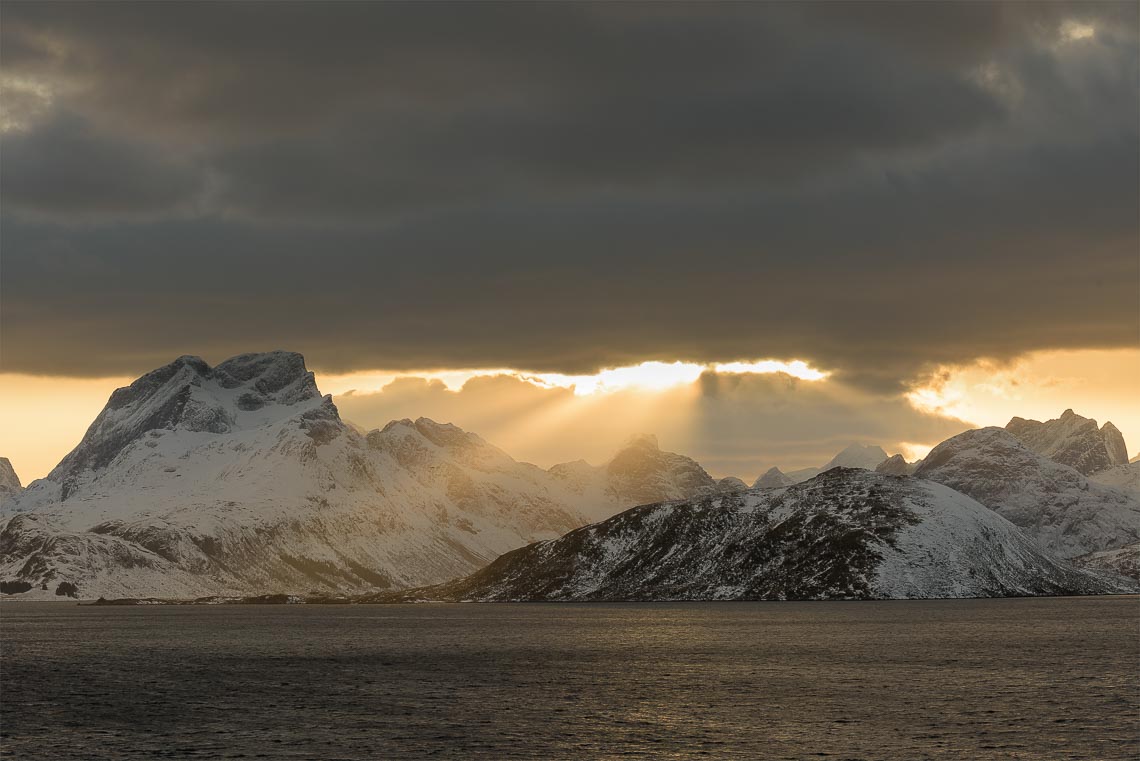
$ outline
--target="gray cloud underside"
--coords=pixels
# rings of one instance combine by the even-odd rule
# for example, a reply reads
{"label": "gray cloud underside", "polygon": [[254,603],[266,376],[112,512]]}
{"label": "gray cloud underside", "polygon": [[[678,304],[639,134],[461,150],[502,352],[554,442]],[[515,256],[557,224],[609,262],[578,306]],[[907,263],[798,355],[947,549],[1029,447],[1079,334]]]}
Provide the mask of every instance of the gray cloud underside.
{"label": "gray cloud underside", "polygon": [[[3,369],[74,374],[136,373],[188,351],[216,358],[273,345],[297,348],[321,369],[501,366],[574,373],[649,359],[805,358],[863,386],[892,390],[934,363],[1007,356],[1038,348],[1136,345],[1140,337],[1136,6],[1132,4],[479,5],[406,4],[8,4],[4,7],[0,61],[18,96],[4,101],[17,128],[2,137]],[[1066,20],[1094,26],[1095,38],[1065,42],[1058,31]]]}

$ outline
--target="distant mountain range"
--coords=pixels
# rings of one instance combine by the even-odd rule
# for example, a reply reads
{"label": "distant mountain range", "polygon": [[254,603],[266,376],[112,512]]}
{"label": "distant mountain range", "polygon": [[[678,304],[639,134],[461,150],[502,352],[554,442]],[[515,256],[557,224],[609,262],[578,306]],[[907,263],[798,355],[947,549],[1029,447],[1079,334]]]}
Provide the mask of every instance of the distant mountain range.
{"label": "distant mountain range", "polygon": [[822,466],[797,469],[784,473],[778,468],[773,468],[766,472],[753,486],[759,486],[761,480],[774,485],[782,478],[791,483],[801,483],[835,467],[859,468],[873,470],[890,458],[880,446],[853,442]]}
{"label": "distant mountain range", "polygon": [[519,461],[470,432],[426,419],[392,421],[382,429],[363,431],[341,420],[331,397],[322,396],[299,354],[275,352],[237,356],[212,368],[197,357],[182,357],[115,392],[80,442],[47,477],[22,487],[8,460],[0,458],[0,591],[28,596],[189,597],[279,592],[395,598],[429,594],[444,599],[771,599],[838,597],[919,597],[1106,592],[1136,587],[1117,573],[1136,574],[1140,556],[1140,492],[1119,431],[1068,412],[1045,424],[1016,418],[1006,427],[968,431],[937,446],[920,464],[869,444],[853,444],[820,468],[766,472],[750,488],[738,478],[714,479],[693,459],[661,450],[653,436],[635,436],[602,466],[576,461],[544,469]]}

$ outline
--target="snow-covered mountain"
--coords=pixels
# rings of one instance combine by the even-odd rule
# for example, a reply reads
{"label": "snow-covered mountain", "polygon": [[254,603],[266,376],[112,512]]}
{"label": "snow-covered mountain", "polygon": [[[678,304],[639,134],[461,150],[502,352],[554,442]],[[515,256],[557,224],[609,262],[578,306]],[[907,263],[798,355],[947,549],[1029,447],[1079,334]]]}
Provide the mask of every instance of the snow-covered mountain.
{"label": "snow-covered mountain", "polygon": [[593,521],[605,519],[630,506],[660,501],[682,499],[699,494],[717,491],[717,482],[696,461],[685,456],[661,450],[655,436],[644,434],[631,438],[606,464],[593,466],[582,460],[555,465],[547,471],[571,494],[574,504]]}
{"label": "snow-covered mountain", "polygon": [[780,488],[791,485],[795,482],[781,471],[778,467],[773,467],[757,478],[753,485],[753,488],[769,489],[772,488]]}
{"label": "snow-covered mountain", "polygon": [[7,457],[0,457],[0,503],[19,494],[23,489],[21,482],[12,465]]}
{"label": "snow-covered mountain", "polygon": [[1119,465],[1128,463],[1126,444],[1121,433],[1110,421],[1098,428],[1096,421],[1076,414],[1072,409],[1067,409],[1059,418],[1043,422],[1013,417],[1005,428],[1034,451],[1054,461],[1071,467],[1083,474],[1088,475]]}
{"label": "snow-covered mountain", "polygon": [[747,484],[739,478],[734,476],[727,476],[716,481],[713,492],[720,494],[744,491],[749,488]]}
{"label": "snow-covered mountain", "polygon": [[787,472],[786,476],[794,483],[801,483],[835,467],[858,468],[872,470],[889,458],[887,454],[880,446],[857,443],[852,443],[836,455],[827,463],[820,467],[814,467],[804,468]]}
{"label": "snow-covered mountain", "polygon": [[603,522],[508,553],[474,575],[451,583],[405,593],[400,599],[485,600],[693,600],[923,598],[1092,593],[1135,591],[1139,586],[1117,576],[1079,570],[1050,556],[1015,526],[990,509],[947,487],[913,478],[888,476],[864,470],[837,468],[800,485],[633,508]]}
{"label": "snow-covered mountain", "polygon": [[1140,500],[1140,461],[1121,465],[1119,465],[1096,472],[1089,477],[1092,481],[1133,494],[1136,498]]}
{"label": "snow-covered mountain", "polygon": [[1012,434],[1001,428],[989,427],[965,432],[942,443],[932,450],[915,472],[915,476],[943,484],[968,495],[1001,514],[1059,557],[1068,558],[1099,551],[1118,548],[1140,540],[1140,499],[1126,491],[1094,481],[1076,470],[1037,453]]}
{"label": "snow-covered mountain", "polygon": [[344,591],[429,584],[470,573],[504,552],[540,539],[551,538],[641,501],[689,496],[693,489],[715,483],[693,461],[635,441],[605,466],[583,466],[576,482],[512,458],[475,435],[428,419],[401,420],[364,434],[341,421],[331,397],[322,397],[300,354],[277,352],[235,357],[212,368],[197,357],[183,357],[116,391],[77,447],[47,476],[3,504],[0,520],[0,579],[54,589],[61,581],[77,585],[81,597],[187,596],[273,592]]}

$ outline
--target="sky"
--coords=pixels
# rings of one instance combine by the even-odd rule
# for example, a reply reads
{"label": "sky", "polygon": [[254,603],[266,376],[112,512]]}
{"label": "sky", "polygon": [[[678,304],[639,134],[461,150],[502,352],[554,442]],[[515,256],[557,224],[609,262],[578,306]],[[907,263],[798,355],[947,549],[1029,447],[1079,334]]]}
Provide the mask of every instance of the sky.
{"label": "sky", "polygon": [[692,454],[718,474],[754,475],[766,466],[819,465],[852,439],[911,455],[971,425],[1056,416],[1067,407],[1122,427],[1132,452],[1140,446],[1140,409],[1134,383],[1140,363],[1140,62],[1136,3],[411,4],[401,3],[5,3],[0,7],[0,448],[26,479],[43,475],[78,440],[113,388],[184,353],[215,363],[238,353],[279,348],[301,351],[346,417],[369,428],[403,416],[451,420],[540,465],[580,457],[599,462],[628,435],[655,431],[665,447]]}

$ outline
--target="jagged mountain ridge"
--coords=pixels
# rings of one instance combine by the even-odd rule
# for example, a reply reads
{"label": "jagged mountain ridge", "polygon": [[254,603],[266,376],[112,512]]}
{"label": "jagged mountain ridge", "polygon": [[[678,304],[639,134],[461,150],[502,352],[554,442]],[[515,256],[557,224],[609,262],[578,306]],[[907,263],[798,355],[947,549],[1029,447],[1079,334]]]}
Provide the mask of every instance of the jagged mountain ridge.
{"label": "jagged mountain ridge", "polygon": [[0,457],[0,501],[1,501],[19,494],[23,489],[22,484],[10,461],[7,457]]}
{"label": "jagged mountain ridge", "polygon": [[1066,409],[1059,418],[1043,422],[1015,417],[1004,427],[1032,450],[1054,461],[1071,467],[1086,476],[1116,466],[1128,463],[1127,447],[1121,433],[1110,421],[1098,428],[1096,421],[1076,414],[1072,409]]}
{"label": "jagged mountain ridge", "polygon": [[636,507],[607,520],[506,554],[468,578],[387,598],[399,600],[554,601],[810,599],[921,598],[1120,592],[1140,588],[1120,577],[1080,571],[1052,557],[1001,516],[964,495],[940,485],[908,477],[894,477],[858,469],[835,468],[801,485]]}
{"label": "jagged mountain ridge", "polygon": [[881,473],[888,475],[909,475],[913,474],[919,463],[908,463],[901,454],[893,455],[876,466],[875,471]]}
{"label": "jagged mountain ridge", "polygon": [[1045,548],[1063,559],[1120,547],[1140,540],[1140,500],[1128,492],[1094,481],[1076,470],[1038,454],[1009,432],[1001,428],[989,427],[965,432],[940,444],[929,453],[915,472],[915,476],[943,484],[964,493],[996,511],[1024,530]]}
{"label": "jagged mountain ridge", "polygon": [[276,352],[235,357],[212,368],[197,357],[182,357],[115,392],[77,447],[46,477],[5,503],[0,525],[0,579],[32,584],[35,589],[65,581],[76,584],[84,596],[184,596],[275,591],[344,591],[425,584],[466,574],[505,552],[538,539],[554,537],[622,507],[623,493],[677,498],[694,479],[691,459],[638,447],[636,452],[618,452],[618,468],[586,466],[577,491],[556,475],[512,458],[473,434],[425,419],[397,421],[364,435],[342,421],[330,397],[322,397],[299,354]]}

